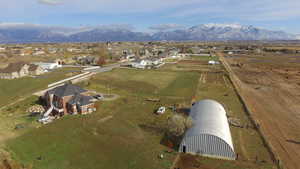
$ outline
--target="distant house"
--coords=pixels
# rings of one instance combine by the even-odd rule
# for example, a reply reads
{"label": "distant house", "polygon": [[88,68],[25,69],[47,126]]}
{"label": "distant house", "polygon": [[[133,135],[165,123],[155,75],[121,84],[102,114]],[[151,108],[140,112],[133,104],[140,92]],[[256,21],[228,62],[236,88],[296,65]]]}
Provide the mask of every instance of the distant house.
{"label": "distant house", "polygon": [[11,63],[5,68],[4,69],[0,69],[0,78],[3,79],[14,79],[22,77],[29,75],[29,70],[28,72],[29,66],[30,65],[24,62],[18,62],[16,63]]}
{"label": "distant house", "polygon": [[78,56],[73,59],[75,60],[77,64],[84,65],[93,65],[97,64],[97,59],[95,57],[91,56]]}
{"label": "distant house", "polygon": [[65,85],[57,87],[53,89],[46,92],[44,96],[44,100],[46,101],[46,105],[51,111],[52,115],[57,115],[62,116],[66,114],[87,114],[92,112],[95,111],[95,106],[93,100],[92,102],[92,97],[87,95],[87,90],[81,88],[81,87],[71,84],[65,84]]}
{"label": "distant house", "polygon": [[48,52],[51,54],[53,54],[57,53],[58,49],[56,48],[48,48]]}
{"label": "distant house", "polygon": [[67,48],[68,53],[69,52],[73,52],[78,53],[82,52],[82,50],[77,48]]}
{"label": "distant house", "polygon": [[148,64],[149,63],[145,60],[135,59],[137,60],[132,61],[131,64],[132,67],[141,69],[145,69]]}
{"label": "distant house", "polygon": [[44,73],[45,72],[43,68],[41,66],[33,64],[30,64],[28,70],[30,75],[34,75],[34,76],[36,75],[40,75]]}
{"label": "distant house", "polygon": [[207,64],[212,65],[216,65],[221,63],[218,61],[211,60],[207,62],[209,63]]}
{"label": "distant house", "polygon": [[6,68],[2,69],[0,69],[0,79],[14,79],[19,78],[30,75],[39,75],[45,72],[44,71],[40,66],[32,64],[30,64],[23,62],[18,62],[16,63],[10,63]]}
{"label": "distant house", "polygon": [[162,63],[161,59],[158,59],[155,58],[151,59],[142,59],[144,60],[136,59],[135,61],[131,62],[131,66],[135,68],[143,69],[147,68],[151,68],[155,66],[159,66],[158,65],[162,64]]}
{"label": "distant house", "polygon": [[133,54],[129,55],[127,55],[126,58],[126,60],[131,61],[132,61],[137,57]]}
{"label": "distant house", "polygon": [[50,70],[62,67],[62,65],[57,62],[51,62],[53,63],[49,62],[47,63],[45,62],[34,62],[36,63],[32,63],[39,66],[43,69],[46,70]]}
{"label": "distant house", "polygon": [[46,53],[43,51],[37,51],[32,54],[33,56],[44,55]]}
{"label": "distant house", "polygon": [[177,58],[178,54],[179,54],[179,50],[175,49],[171,49],[173,50],[170,50],[168,55],[172,57],[173,58]]}
{"label": "distant house", "polygon": [[5,52],[6,50],[6,48],[2,47],[0,47],[0,52]]}
{"label": "distant house", "polygon": [[193,47],[189,49],[191,50],[193,54],[199,54],[203,52],[205,50],[199,47]]}
{"label": "distant house", "polygon": [[201,53],[196,55],[200,56],[209,57],[212,55],[209,53]]}

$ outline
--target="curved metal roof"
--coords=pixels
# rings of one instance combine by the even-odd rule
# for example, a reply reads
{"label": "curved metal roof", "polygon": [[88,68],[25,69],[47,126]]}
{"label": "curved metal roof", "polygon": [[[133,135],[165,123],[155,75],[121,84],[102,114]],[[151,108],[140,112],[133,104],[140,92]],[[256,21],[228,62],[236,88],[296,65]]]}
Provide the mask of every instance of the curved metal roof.
{"label": "curved metal roof", "polygon": [[191,109],[190,116],[192,118],[193,122],[193,126],[186,133],[184,137],[187,138],[187,137],[198,136],[204,134],[210,135],[218,137],[228,144],[231,148],[234,153],[234,147],[233,147],[231,135],[225,110],[221,104],[213,100],[203,100],[198,102],[197,102],[193,105]]}

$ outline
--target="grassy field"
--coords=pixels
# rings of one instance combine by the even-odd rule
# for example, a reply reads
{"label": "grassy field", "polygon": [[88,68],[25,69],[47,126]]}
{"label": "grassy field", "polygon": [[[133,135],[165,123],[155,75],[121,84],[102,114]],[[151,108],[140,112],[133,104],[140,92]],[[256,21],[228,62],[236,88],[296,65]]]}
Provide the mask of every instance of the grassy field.
{"label": "grassy field", "polygon": [[59,69],[54,71],[54,72],[44,74],[35,78],[31,77],[26,77],[17,79],[9,80],[0,79],[0,108],[5,105],[12,102],[22,98],[22,97],[26,97],[31,95],[32,93],[42,89],[47,88],[47,85],[53,82],[63,79],[72,75],[71,71],[78,71],[78,69],[70,68],[62,68],[64,69]]}
{"label": "grassy field", "polygon": [[198,72],[207,71],[216,71],[220,70],[221,66],[219,65],[208,65],[208,61],[213,60],[217,61],[219,57],[215,56],[211,56],[213,57],[207,56],[189,56],[182,60],[178,61],[178,63],[176,64],[167,64],[162,67],[162,70],[166,70],[181,71],[188,71],[186,72],[194,71]]}
{"label": "grassy field", "polygon": [[[111,72],[107,72],[96,76],[87,83],[80,84],[85,87],[96,91],[105,93],[109,92],[119,94],[121,97],[117,100],[109,102],[99,102],[97,106],[99,111],[87,116],[69,116],[43,127],[37,129],[33,129],[19,137],[11,140],[8,144],[8,148],[12,153],[14,158],[28,166],[40,169],[55,169],[59,168],[86,169],[134,169],[149,168],[162,169],[169,168],[172,164],[175,157],[176,153],[166,153],[167,147],[161,144],[164,134],[167,118],[173,113],[168,110],[166,114],[158,116],[152,112],[160,105],[170,105],[176,103],[189,102],[192,97],[197,86],[199,75],[198,73],[174,72],[147,70],[136,70],[118,69]],[[162,99],[160,104],[144,101],[149,97],[156,97]],[[166,156],[164,159],[158,159],[158,155],[162,153]],[[182,93],[181,87],[185,87]],[[109,120],[105,120],[108,116]]]}
{"label": "grassy field", "polygon": [[213,60],[217,61],[218,59],[218,57],[216,56],[192,56],[188,59],[196,60],[200,60],[205,61]]}
{"label": "grassy field", "polygon": [[[112,101],[97,102],[97,112],[86,116],[68,116],[40,128],[33,128],[25,130],[22,135],[7,142],[7,148],[11,153],[14,159],[34,169],[119,169],[165,169],[170,168],[177,153],[166,153],[167,147],[162,144],[164,137],[164,130],[167,120],[173,114],[169,109],[164,115],[158,116],[153,113],[155,109],[162,105],[169,106],[176,103],[186,105],[191,104],[191,99],[195,96],[197,100],[204,99],[215,99],[224,105],[230,116],[241,120],[242,124],[248,124],[250,128],[231,128],[235,150],[239,157],[238,161],[227,161],[204,158],[192,155],[186,163],[181,155],[182,169],[191,169],[188,165],[196,164],[204,167],[217,169],[248,168],[270,169],[274,167],[269,154],[256,130],[251,128],[251,124],[227,76],[222,70],[222,66],[214,67],[208,67],[197,62],[198,69],[187,69],[189,64],[192,68],[196,64],[186,62],[171,66],[187,66],[179,70],[167,65],[157,70],[147,70],[117,69],[110,72],[102,73],[95,76],[87,82],[79,84],[83,87],[103,93],[112,93],[120,95],[119,99]],[[146,98],[159,98],[161,103],[146,102]],[[20,109],[35,101],[33,97],[22,105]],[[165,159],[159,159],[158,154],[165,154]]]}

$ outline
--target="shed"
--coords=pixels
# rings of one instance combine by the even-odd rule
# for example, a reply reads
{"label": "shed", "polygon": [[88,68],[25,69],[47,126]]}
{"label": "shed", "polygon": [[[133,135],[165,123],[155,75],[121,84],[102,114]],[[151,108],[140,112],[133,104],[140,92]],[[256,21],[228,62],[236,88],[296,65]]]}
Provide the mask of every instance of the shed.
{"label": "shed", "polygon": [[180,152],[188,153],[197,154],[204,156],[216,158],[220,159],[235,160],[236,157],[233,145],[229,126],[225,110],[223,106],[219,103],[213,100],[203,100],[195,103],[192,107],[190,112],[190,116],[193,121],[193,126],[187,130],[181,143],[179,149]]}

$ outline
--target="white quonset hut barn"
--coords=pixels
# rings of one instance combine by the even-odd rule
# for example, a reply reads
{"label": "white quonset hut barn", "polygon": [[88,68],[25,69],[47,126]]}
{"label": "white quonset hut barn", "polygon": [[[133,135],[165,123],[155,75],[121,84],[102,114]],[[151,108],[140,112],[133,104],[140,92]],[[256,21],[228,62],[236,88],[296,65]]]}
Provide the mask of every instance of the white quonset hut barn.
{"label": "white quonset hut barn", "polygon": [[198,154],[204,156],[222,159],[235,160],[236,156],[234,150],[229,126],[225,110],[221,104],[215,101],[211,100],[203,100],[195,103],[192,107],[190,112],[190,116],[193,121],[193,126],[187,130],[178,150],[181,152],[187,153]]}

